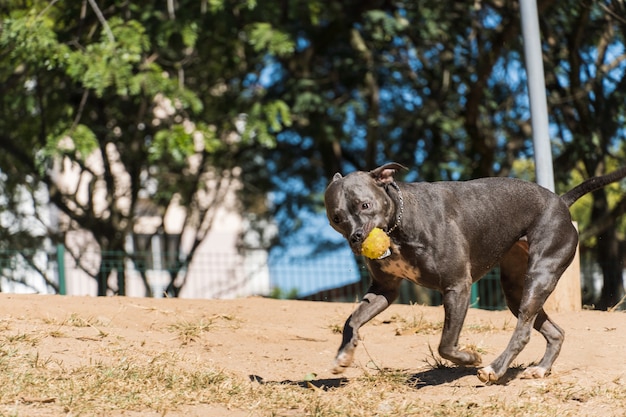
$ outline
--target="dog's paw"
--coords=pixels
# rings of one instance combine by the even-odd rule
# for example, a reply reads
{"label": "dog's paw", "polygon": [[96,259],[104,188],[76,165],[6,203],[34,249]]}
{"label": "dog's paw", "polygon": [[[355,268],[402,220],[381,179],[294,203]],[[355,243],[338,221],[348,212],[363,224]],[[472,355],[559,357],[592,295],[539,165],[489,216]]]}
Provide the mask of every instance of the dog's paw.
{"label": "dog's paw", "polygon": [[338,354],[335,359],[332,371],[333,374],[341,374],[351,365],[352,361],[352,355],[344,352]]}
{"label": "dog's paw", "polygon": [[440,351],[441,356],[445,359],[449,360],[455,364],[461,366],[479,366],[482,362],[482,358],[480,354],[472,350],[465,349],[461,350],[455,351],[453,353]]}
{"label": "dog's paw", "polygon": [[334,375],[341,374],[346,370],[347,366],[345,366],[339,365],[335,362],[331,371]]}
{"label": "dog's paw", "polygon": [[487,366],[479,370],[478,371],[477,375],[480,380],[485,383],[495,383],[499,379],[495,372],[491,366]]}
{"label": "dog's paw", "polygon": [[467,358],[465,362],[461,365],[468,366],[477,366],[481,365],[482,361],[482,358],[480,354],[474,351],[470,350],[463,350],[460,352],[465,352],[463,353],[467,354]]}
{"label": "dog's paw", "polygon": [[527,368],[521,375],[520,378],[523,379],[539,379],[543,378],[549,374],[549,370],[546,370],[545,368],[537,366]]}

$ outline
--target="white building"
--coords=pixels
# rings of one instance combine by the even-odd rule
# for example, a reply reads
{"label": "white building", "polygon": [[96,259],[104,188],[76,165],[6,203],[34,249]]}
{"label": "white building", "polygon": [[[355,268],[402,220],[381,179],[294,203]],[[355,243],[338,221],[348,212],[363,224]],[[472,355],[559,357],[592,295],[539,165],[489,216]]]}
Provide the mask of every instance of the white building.
{"label": "white building", "polygon": [[[184,281],[179,296],[190,298],[229,298],[253,295],[266,295],[270,293],[270,280],[266,249],[250,249],[251,245],[240,245],[246,224],[238,209],[237,192],[239,185],[237,173],[234,169],[229,178],[203,173],[204,189],[200,192],[195,203],[211,210],[210,218],[196,218],[174,198],[163,216],[150,202],[152,183],[147,177],[135,215],[136,220],[132,235],[126,237],[126,250],[128,254],[140,255],[137,263],[128,256],[123,262],[125,281],[125,294],[129,296],[145,296],[147,285],[152,291],[153,295],[159,297],[174,275],[178,284]],[[45,207],[35,215],[33,224],[54,230],[65,231],[65,246],[55,255],[55,248],[50,248],[35,255],[35,269],[18,254],[6,262],[0,262],[0,284],[4,292],[50,292],[43,276],[53,282],[58,280],[63,292],[69,295],[97,295],[97,277],[102,259],[99,247],[89,231],[77,229],[68,217],[47,203],[47,196],[39,197],[39,204],[34,204],[31,197],[24,205]],[[104,172],[102,156],[98,149],[85,159],[86,171],[66,157],[58,161],[53,179],[60,191],[69,195],[74,195],[79,204],[92,204],[96,213],[107,215],[107,191],[103,177]],[[115,183],[117,209],[130,217],[130,180],[114,145],[109,144],[105,151]],[[200,241],[189,264],[172,272],[176,255],[173,248],[189,253],[196,240]],[[112,259],[107,278],[111,293],[118,293],[118,269],[122,268],[120,262]],[[189,157],[189,170],[198,170],[200,163],[198,157],[203,146],[202,138],[197,139],[198,154]],[[162,98],[155,110],[155,123],[159,122],[159,112],[168,115],[168,101]],[[72,150],[74,144],[69,136],[59,143],[60,148]],[[0,219],[2,223],[10,223],[12,219]],[[172,245],[173,240],[180,240],[180,244]],[[195,127],[190,123],[191,134]]]}

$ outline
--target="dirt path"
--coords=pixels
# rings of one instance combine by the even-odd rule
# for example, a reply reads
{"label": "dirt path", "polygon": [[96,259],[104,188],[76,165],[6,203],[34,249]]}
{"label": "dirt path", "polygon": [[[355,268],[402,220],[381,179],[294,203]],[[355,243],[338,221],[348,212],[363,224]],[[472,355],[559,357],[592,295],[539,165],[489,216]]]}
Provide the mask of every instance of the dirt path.
{"label": "dirt path", "polygon": [[[438,307],[394,305],[361,330],[362,342],[358,349],[355,364],[339,377],[330,373],[330,366],[340,340],[339,330],[355,305],[248,298],[236,300],[199,300],[72,297],[0,294],[0,365],[4,375],[2,385],[8,384],[7,375],[18,375],[20,359],[40,361],[47,368],[58,367],[68,372],[96,362],[120,361],[120,355],[151,358],[173,352],[193,367],[203,363],[207,368],[218,369],[251,384],[292,381],[295,385],[309,379],[315,386],[340,387],[366,373],[374,373],[381,369],[395,370],[411,376],[415,388],[407,395],[422,402],[436,404],[457,397],[471,406],[483,406],[495,398],[512,402],[531,391],[538,402],[553,402],[558,409],[579,415],[625,416],[626,395],[618,394],[626,390],[626,314],[591,311],[554,314],[555,321],[566,331],[566,343],[551,375],[543,380],[521,380],[514,377],[520,369],[541,357],[545,345],[537,332],[515,363],[517,367],[510,372],[511,379],[505,385],[485,386],[476,378],[474,369],[437,367],[429,348],[436,352],[444,310]],[[461,336],[461,344],[473,346],[483,353],[483,362],[488,363],[506,347],[515,322],[509,312],[493,312],[471,309]],[[5,388],[0,391],[0,415],[74,415],[61,398],[34,397],[25,387],[20,394]],[[254,411],[218,404],[190,402],[167,412],[168,416],[257,415]],[[122,412],[117,408],[118,415],[165,415],[152,410]],[[333,395],[342,395],[339,387]]]}

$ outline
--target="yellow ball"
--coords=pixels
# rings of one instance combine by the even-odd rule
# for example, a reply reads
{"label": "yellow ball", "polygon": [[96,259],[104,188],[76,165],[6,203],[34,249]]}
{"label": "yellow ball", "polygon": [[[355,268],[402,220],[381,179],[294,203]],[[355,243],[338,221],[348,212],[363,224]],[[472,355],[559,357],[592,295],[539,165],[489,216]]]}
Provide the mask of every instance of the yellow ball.
{"label": "yellow ball", "polygon": [[374,228],[363,242],[362,247],[362,254],[366,257],[372,259],[376,259],[381,257],[389,249],[390,245],[390,238],[382,229],[378,228]]}

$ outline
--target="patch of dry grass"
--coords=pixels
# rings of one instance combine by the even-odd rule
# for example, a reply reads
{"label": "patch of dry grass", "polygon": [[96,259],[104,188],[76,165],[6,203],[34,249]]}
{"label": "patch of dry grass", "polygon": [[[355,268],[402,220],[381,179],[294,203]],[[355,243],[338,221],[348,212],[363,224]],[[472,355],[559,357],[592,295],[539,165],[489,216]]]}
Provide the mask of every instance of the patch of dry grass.
{"label": "patch of dry grass", "polygon": [[[498,395],[499,390],[512,389],[504,386],[489,387],[493,394],[488,401],[478,399],[476,384],[458,384],[457,379],[471,374],[442,361],[432,350],[429,362],[421,371],[379,367],[372,359],[362,371],[361,376],[349,378],[316,379],[316,374],[302,375],[302,380],[288,381],[264,381],[258,377],[245,378],[208,366],[199,358],[168,351],[136,352],[116,339],[104,359],[95,355],[88,363],[69,365],[55,357],[40,355],[40,344],[47,338],[65,337],[62,330],[72,327],[90,327],[98,330],[102,343],[108,342],[106,325],[95,320],[74,316],[62,322],[54,323],[56,330],[16,331],[5,325],[0,333],[0,416],[16,417],[34,415],[52,416],[105,415],[130,411],[150,411],[165,415],[176,414],[188,406],[204,404],[239,410],[254,416],[309,416],[313,417],[400,416],[492,417],[565,416],[593,415],[594,410],[612,416],[602,409],[609,403],[613,410],[626,410],[625,377],[618,377],[610,381],[581,384],[555,378],[525,383],[519,386],[515,395]],[[178,321],[167,329],[185,344],[211,333],[215,326],[238,326],[238,319],[228,316],[213,316],[195,321]],[[395,318],[395,323],[425,332],[434,332],[439,325],[415,316],[409,319]],[[431,395],[425,401],[420,392],[441,392],[438,397]]]}
{"label": "patch of dry grass", "polygon": [[396,314],[392,315],[389,319],[382,321],[383,324],[391,324],[395,325],[395,331],[396,335],[421,334],[437,334],[443,329],[443,321],[431,321],[424,319],[423,314],[419,314],[413,313],[411,316],[407,317]]}
{"label": "patch of dry grass", "polygon": [[231,328],[235,329],[239,327],[240,320],[233,316],[227,315],[217,315],[206,318],[202,318],[195,321],[191,321],[181,320],[169,326],[170,331],[177,334],[178,337],[184,345],[199,339],[206,333],[219,321],[229,323]]}
{"label": "patch of dry grass", "polygon": [[[362,416],[366,415],[389,416],[510,416],[578,416],[575,406],[568,411],[567,404],[592,403],[598,399],[608,399],[626,407],[626,397],[622,381],[617,379],[607,384],[581,387],[555,380],[530,385],[513,401],[507,401],[495,395],[487,404],[473,401],[470,391],[463,395],[455,394],[455,388],[447,386],[437,388],[450,393],[439,401],[420,402],[419,389],[410,380],[416,376],[405,370],[381,369],[374,365],[366,369],[362,376],[351,379],[284,381],[277,382],[253,380],[246,380],[217,369],[206,368],[204,364],[170,353],[160,353],[152,357],[140,356],[133,357],[126,351],[114,360],[95,360],[90,364],[67,368],[55,359],[39,357],[36,353],[24,353],[14,346],[27,342],[30,336],[9,343],[6,339],[0,347],[0,370],[7,383],[0,384],[0,416],[28,415],[38,408],[53,407],[61,415],[106,415],[108,411],[132,410],[139,411],[151,410],[166,415],[184,406],[205,403],[243,410],[253,415],[274,416]],[[17,404],[29,405],[28,413],[12,412]],[[448,365],[431,365],[440,371]],[[549,396],[551,402],[541,401]]]}
{"label": "patch of dry grass", "polygon": [[[443,328],[443,321],[439,320],[437,321],[427,320],[422,312],[417,312],[414,307],[410,315],[393,314],[390,318],[382,321],[382,324],[392,324],[396,327],[395,332],[398,336],[414,334],[430,335],[440,333]],[[497,325],[491,322],[483,323],[466,323],[463,329],[464,332],[473,333],[487,333],[503,331],[509,331],[513,329],[512,320],[507,318],[501,325]]]}
{"label": "patch of dry grass", "polygon": [[169,326],[169,330],[177,334],[178,337],[184,345],[194,341],[198,340],[204,333],[209,331],[210,328],[214,321],[210,319],[208,320],[201,320],[197,322],[180,321]]}
{"label": "patch of dry grass", "polygon": [[216,370],[207,370],[198,363],[193,371],[181,364],[181,359],[172,355],[164,354],[143,362],[135,358],[122,358],[114,363],[96,361],[90,364],[67,369],[60,363],[36,356],[26,357],[15,355],[2,366],[4,376],[13,382],[10,384],[2,384],[0,391],[0,403],[9,404],[17,402],[28,403],[53,403],[67,413],[78,414],[110,410],[142,410],[147,409],[163,412],[174,409],[183,404],[191,404],[208,400],[217,392],[230,392],[235,381]]}

